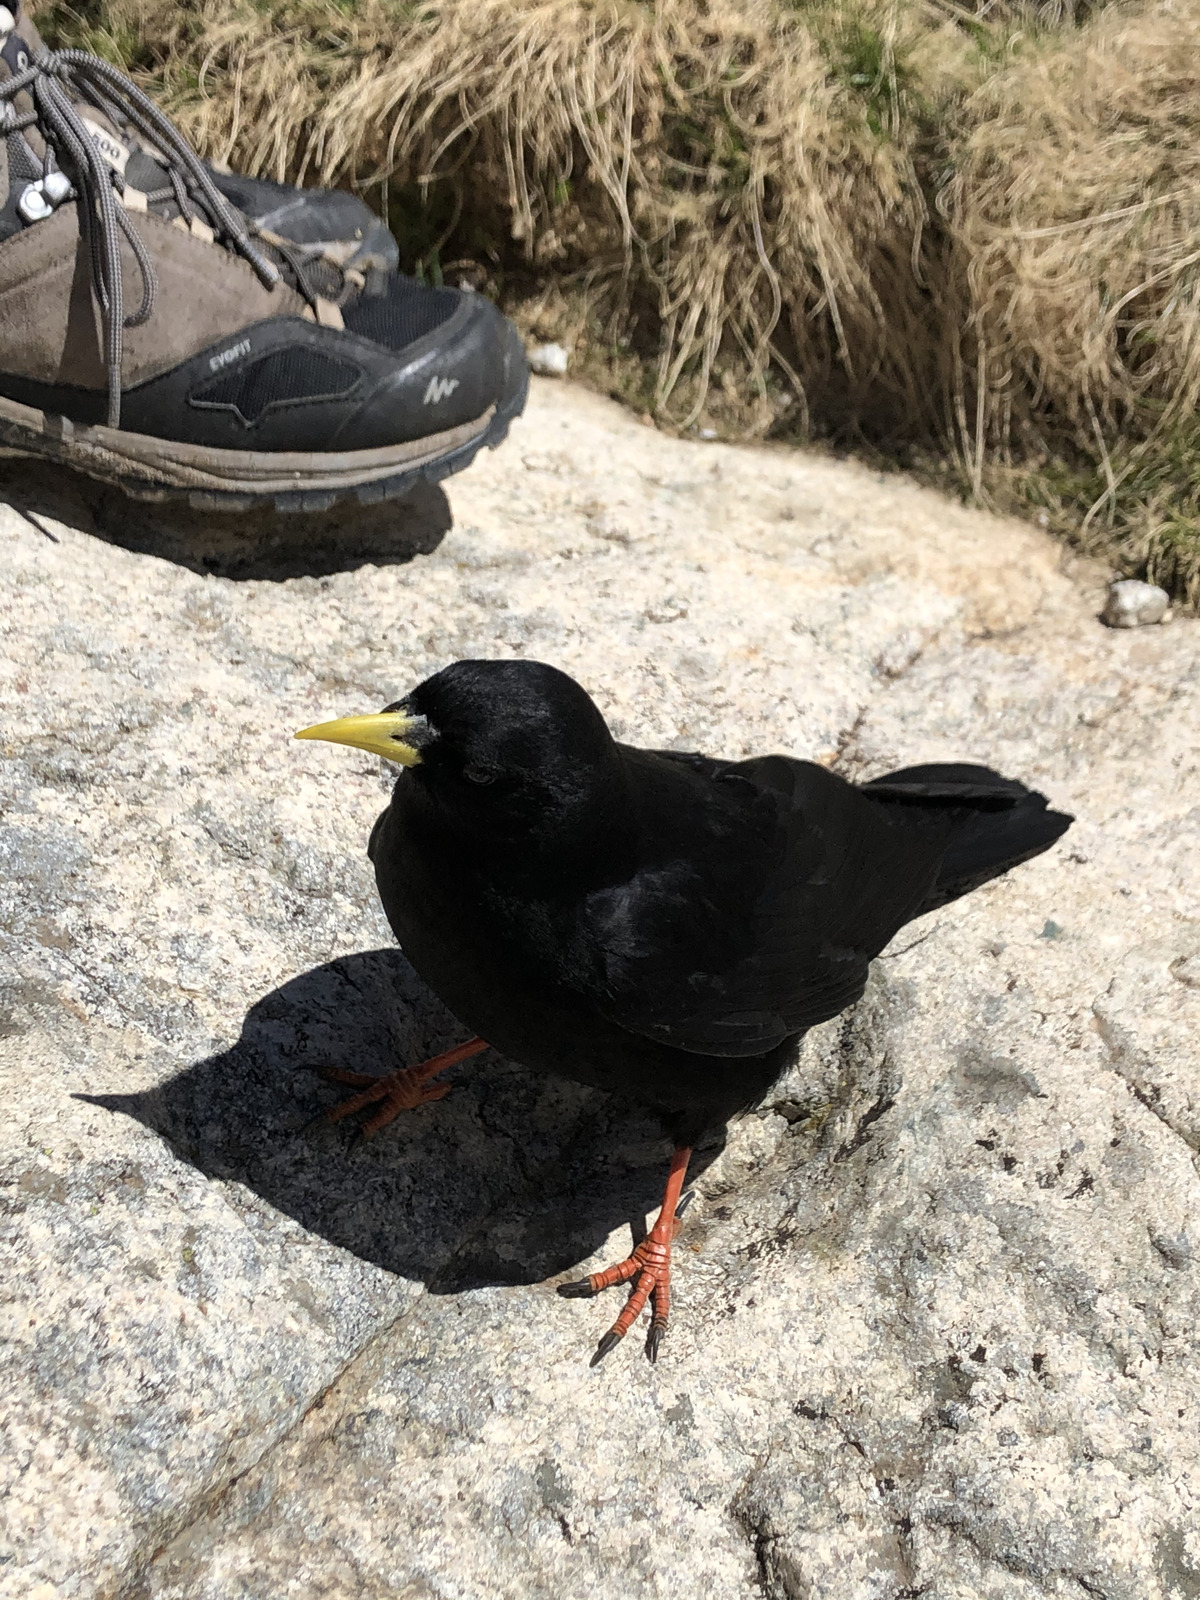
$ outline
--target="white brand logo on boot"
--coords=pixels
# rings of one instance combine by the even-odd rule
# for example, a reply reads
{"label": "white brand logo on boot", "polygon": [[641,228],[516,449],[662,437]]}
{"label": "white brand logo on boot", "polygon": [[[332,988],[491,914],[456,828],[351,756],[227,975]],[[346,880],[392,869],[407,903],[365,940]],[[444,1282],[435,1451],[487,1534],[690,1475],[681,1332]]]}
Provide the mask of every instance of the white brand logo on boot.
{"label": "white brand logo on boot", "polygon": [[209,359],[209,367],[211,372],[218,371],[249,352],[251,348],[251,340],[244,339]]}
{"label": "white brand logo on boot", "polygon": [[444,379],[435,375],[430,380],[425,392],[423,404],[437,403],[449,397],[459,385],[459,379]]}

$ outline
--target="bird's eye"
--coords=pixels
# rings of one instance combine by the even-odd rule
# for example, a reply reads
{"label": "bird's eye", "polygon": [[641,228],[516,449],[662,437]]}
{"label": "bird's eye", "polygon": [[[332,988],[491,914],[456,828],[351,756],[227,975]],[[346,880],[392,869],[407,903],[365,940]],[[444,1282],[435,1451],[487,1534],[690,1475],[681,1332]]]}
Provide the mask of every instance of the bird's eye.
{"label": "bird's eye", "polygon": [[499,775],[494,769],[483,765],[469,764],[463,767],[462,772],[465,779],[474,785],[486,785],[495,782]]}

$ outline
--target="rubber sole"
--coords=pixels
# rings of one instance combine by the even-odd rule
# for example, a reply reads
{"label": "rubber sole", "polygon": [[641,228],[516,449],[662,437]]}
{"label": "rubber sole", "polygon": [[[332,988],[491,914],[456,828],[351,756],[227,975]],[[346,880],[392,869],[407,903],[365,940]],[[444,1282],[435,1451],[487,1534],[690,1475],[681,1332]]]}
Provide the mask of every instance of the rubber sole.
{"label": "rubber sole", "polygon": [[216,450],[95,425],[83,425],[0,397],[0,446],[19,454],[53,460],[120,489],[134,499],[153,502],[182,501],[200,510],[239,511],[268,505],[281,512],[319,512],[350,498],[367,505],[405,496],[420,481],[436,483],[468,467],[482,448],[497,448],[526,403],[530,377],[519,335],[510,327],[508,358],[509,381],[499,400],[480,417],[443,433],[381,449],[335,453],[289,453]]}

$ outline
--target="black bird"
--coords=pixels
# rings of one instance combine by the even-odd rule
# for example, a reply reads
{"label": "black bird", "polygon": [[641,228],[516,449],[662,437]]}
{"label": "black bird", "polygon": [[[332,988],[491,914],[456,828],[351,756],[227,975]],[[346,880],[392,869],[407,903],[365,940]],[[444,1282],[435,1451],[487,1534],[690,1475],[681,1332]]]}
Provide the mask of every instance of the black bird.
{"label": "black bird", "polygon": [[368,843],[383,905],[400,945],[422,979],[478,1037],[434,1060],[380,1079],[335,1074],[365,1088],[330,1114],[335,1118],[382,1101],[363,1132],[373,1132],[405,1108],[448,1092],[430,1081],[439,1071],[490,1044],[524,1066],[610,1090],[658,1110],[676,1146],[658,1221],[627,1261],[560,1291],[584,1296],[635,1277],[633,1295],[592,1358],[595,1363],[624,1336],[652,1295],[651,1360],[667,1327],[671,1244],[690,1150],[701,1134],[758,1102],[784,1068],[799,1037],[861,997],[870,962],[904,925],[1047,849],[1071,824],[1043,796],[982,766],[949,763],[912,767],[858,786],[813,763],[777,754],[736,762],[616,743],[588,693],[563,672],[533,661],[464,660],[447,667],[381,713],[321,724],[296,735],[359,746],[405,767]]}

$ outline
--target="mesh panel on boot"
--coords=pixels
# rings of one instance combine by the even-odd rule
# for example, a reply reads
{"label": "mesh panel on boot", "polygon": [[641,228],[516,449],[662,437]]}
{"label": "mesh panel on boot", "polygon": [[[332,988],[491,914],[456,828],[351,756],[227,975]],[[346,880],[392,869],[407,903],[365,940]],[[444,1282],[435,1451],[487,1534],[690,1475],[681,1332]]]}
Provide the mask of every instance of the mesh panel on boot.
{"label": "mesh panel on boot", "polygon": [[255,424],[268,409],[307,402],[342,398],[351,392],[361,377],[360,368],[305,349],[282,349],[268,354],[236,370],[220,376],[191,394],[189,404],[202,409],[222,409],[235,411],[247,426]]}
{"label": "mesh panel on boot", "polygon": [[411,279],[398,276],[389,280],[388,291],[382,295],[361,295],[343,309],[344,324],[349,331],[398,352],[433,331],[452,316],[460,301],[460,294],[453,290],[428,288]]}
{"label": "mesh panel on boot", "polygon": [[9,134],[7,141],[8,166],[11,185],[23,185],[42,177],[42,165],[33,154],[21,132],[14,132]]}
{"label": "mesh panel on boot", "polygon": [[26,226],[17,209],[18,203],[27,184],[42,176],[42,168],[33,156],[23,136],[18,132],[10,134],[4,142],[4,153],[6,165],[6,191],[0,205],[0,239],[6,239]]}
{"label": "mesh panel on boot", "polygon": [[[134,149],[131,153],[125,168],[125,180],[136,188],[148,193],[155,191],[169,184],[169,178],[165,169],[141,149]],[[177,212],[178,207],[171,207],[172,212]]]}

